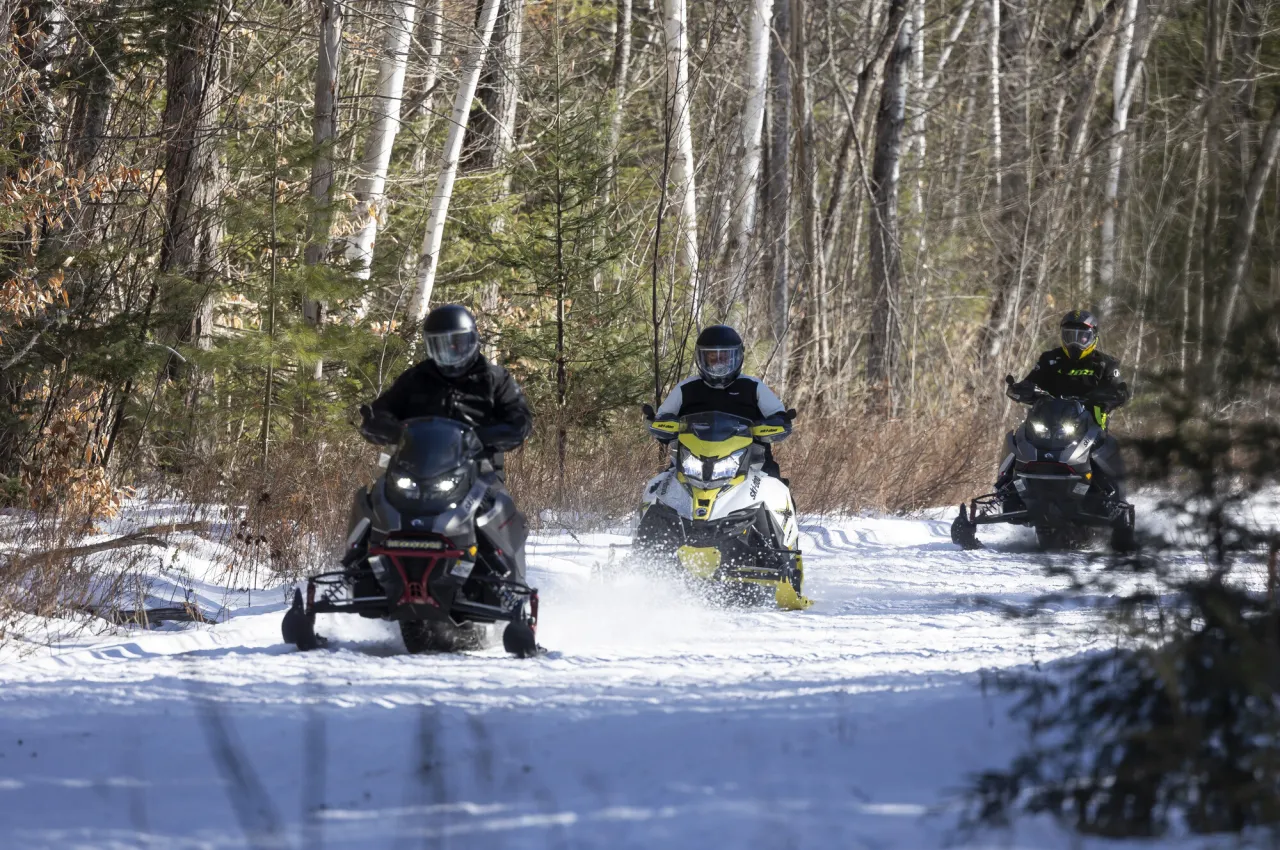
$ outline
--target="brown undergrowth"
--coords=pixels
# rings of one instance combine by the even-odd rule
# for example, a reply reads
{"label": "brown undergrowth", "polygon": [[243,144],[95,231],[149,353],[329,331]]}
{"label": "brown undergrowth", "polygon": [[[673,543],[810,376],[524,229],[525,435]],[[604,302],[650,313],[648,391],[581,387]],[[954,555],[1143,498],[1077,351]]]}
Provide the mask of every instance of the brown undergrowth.
{"label": "brown undergrowth", "polygon": [[[79,610],[116,620],[134,610],[156,560],[183,533],[217,544],[226,571],[219,581],[230,587],[249,584],[265,570],[288,580],[333,566],[342,546],[353,492],[376,476],[377,449],[352,434],[334,440],[293,439],[274,445],[266,463],[216,451],[204,462],[187,464],[180,476],[137,482],[146,508],[163,503],[165,528],[145,518],[127,526],[105,524],[104,517],[72,512],[10,513],[0,530],[0,629],[16,615],[50,616]],[[876,421],[869,418],[800,418],[792,437],[775,451],[802,513],[829,515],[872,511],[902,514],[954,503],[984,490],[992,477],[1003,429],[977,417]],[[506,457],[508,485],[533,528],[587,529],[614,526],[634,516],[644,483],[667,465],[667,453],[651,440],[638,415],[608,429],[560,429],[545,417],[526,446]]]}

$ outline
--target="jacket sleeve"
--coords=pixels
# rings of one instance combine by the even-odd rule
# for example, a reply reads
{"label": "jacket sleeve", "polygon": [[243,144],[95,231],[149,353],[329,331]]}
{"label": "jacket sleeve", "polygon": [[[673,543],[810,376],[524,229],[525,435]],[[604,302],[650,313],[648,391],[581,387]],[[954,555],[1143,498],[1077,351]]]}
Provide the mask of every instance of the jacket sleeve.
{"label": "jacket sleeve", "polygon": [[785,413],[786,409],[784,404],[774,392],[761,381],[757,381],[757,403],[761,419],[767,419],[778,414]]}
{"label": "jacket sleeve", "polygon": [[405,406],[409,396],[409,391],[413,381],[413,368],[401,374],[388,389],[371,402],[370,406],[375,414],[381,414],[390,415],[399,421],[405,418]]}
{"label": "jacket sleeve", "polygon": [[682,389],[684,382],[682,381],[673,388],[666,398],[661,404],[656,412],[656,420],[669,420],[679,418],[681,409],[683,405],[683,394]]}
{"label": "jacket sleeve", "polygon": [[494,392],[493,421],[478,429],[477,434],[486,447],[501,451],[510,451],[520,446],[531,433],[533,425],[533,414],[518,384],[504,368],[497,366],[495,370],[496,382]]}
{"label": "jacket sleeve", "polygon": [[1019,384],[1035,386],[1046,392],[1052,393],[1051,387],[1053,379],[1053,373],[1047,362],[1048,357],[1042,354],[1026,377]]}

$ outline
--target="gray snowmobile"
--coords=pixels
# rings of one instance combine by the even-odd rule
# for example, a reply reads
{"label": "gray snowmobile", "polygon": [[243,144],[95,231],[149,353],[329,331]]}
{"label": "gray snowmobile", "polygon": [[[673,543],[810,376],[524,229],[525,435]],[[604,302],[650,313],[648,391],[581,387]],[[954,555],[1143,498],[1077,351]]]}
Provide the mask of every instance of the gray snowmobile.
{"label": "gray snowmobile", "polygon": [[1117,448],[1105,439],[1105,431],[1090,411],[1091,406],[1106,400],[1050,396],[1038,390],[1019,400],[1031,406],[1024,424],[1007,436],[1007,454],[999,470],[1006,485],[961,505],[951,528],[951,540],[965,549],[981,548],[975,532],[980,525],[1006,523],[1034,527],[1040,548],[1047,550],[1068,549],[1085,542],[1095,528],[1111,529],[1111,546],[1120,551],[1133,548],[1135,511],[1116,484],[1120,480],[1121,466]]}
{"label": "gray snowmobile", "polygon": [[538,591],[526,584],[523,551],[528,532],[525,520],[500,482],[476,432],[466,423],[438,417],[424,417],[403,422],[384,473],[369,486],[355,492],[341,569],[308,577],[305,596],[297,589],[281,628],[285,641],[307,651],[326,642],[315,631],[315,615],[321,613],[350,613],[397,622],[408,652],[472,650],[486,646],[489,625],[504,621],[503,648],[522,658],[540,653],[535,637],[538,612]]}

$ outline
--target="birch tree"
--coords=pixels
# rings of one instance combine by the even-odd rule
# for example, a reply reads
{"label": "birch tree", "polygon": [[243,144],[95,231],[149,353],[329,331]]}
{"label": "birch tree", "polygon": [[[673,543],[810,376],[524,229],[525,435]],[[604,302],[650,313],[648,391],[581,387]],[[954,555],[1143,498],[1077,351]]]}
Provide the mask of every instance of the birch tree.
{"label": "birch tree", "polygon": [[470,46],[462,62],[458,87],[434,192],[430,201],[430,211],[419,256],[415,285],[407,313],[405,334],[415,330],[425,317],[434,287],[443,235],[465,135],[471,106],[497,17],[499,0],[485,0]]}
{"label": "birch tree", "polygon": [[667,107],[670,111],[673,192],[678,210],[677,235],[679,261],[686,271],[691,286],[691,310],[695,324],[700,313],[701,289],[698,264],[698,227],[695,174],[696,164],[693,152],[691,116],[691,97],[688,56],[688,25],[686,0],[664,0],[667,70]]}
{"label": "birch tree", "polygon": [[1120,35],[1117,41],[1113,78],[1113,102],[1108,144],[1108,168],[1105,186],[1104,203],[1100,233],[1101,247],[1099,270],[1099,286],[1102,296],[1102,316],[1109,319],[1114,307],[1115,269],[1116,265],[1116,219],[1124,146],[1130,101],[1129,76],[1138,6],[1138,0],[1124,0],[1124,10],[1120,23]]}
{"label": "birch tree", "polygon": [[[391,16],[385,27],[379,65],[376,94],[373,100],[373,121],[365,143],[355,191],[359,227],[346,243],[345,258],[354,265],[355,276],[361,280],[368,280],[371,274],[374,246],[385,197],[386,182],[391,156],[400,125],[404,84],[416,10],[415,0],[393,0],[389,8]],[[367,309],[367,299],[362,296],[354,311],[355,319],[363,319]]]}
{"label": "birch tree", "polygon": [[746,100],[741,113],[737,179],[733,191],[728,283],[726,305],[734,321],[740,321],[741,307],[746,291],[750,264],[755,250],[756,208],[761,162],[762,138],[768,83],[770,23],[773,0],[752,0],[750,15],[746,77],[745,82]]}

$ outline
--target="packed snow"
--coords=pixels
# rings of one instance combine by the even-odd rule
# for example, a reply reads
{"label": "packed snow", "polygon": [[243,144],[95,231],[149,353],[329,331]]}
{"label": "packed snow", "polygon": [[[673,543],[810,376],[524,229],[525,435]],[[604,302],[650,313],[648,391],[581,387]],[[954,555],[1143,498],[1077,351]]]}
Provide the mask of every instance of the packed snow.
{"label": "packed snow", "polygon": [[[30,623],[0,649],[0,847],[43,848],[571,848],[932,848],[956,841],[957,793],[973,771],[1005,765],[1022,742],[1003,701],[980,688],[981,672],[1045,663],[1086,650],[1102,638],[1088,606],[1063,604],[1026,623],[1005,618],[997,604],[1027,602],[1056,587],[1025,529],[984,530],[987,550],[963,553],[949,541],[949,512],[920,518],[813,519],[803,525],[809,611],[720,609],[648,579],[614,576],[606,567],[628,542],[625,531],[591,534],[545,531],[529,542],[530,578],[542,593],[540,640],[550,651],[545,657],[520,661],[500,651],[409,657],[391,624],[325,614],[316,623],[330,647],[305,654],[281,643],[280,622],[288,590],[265,575],[228,577],[226,547],[190,533],[151,553],[152,601],[186,597],[219,622],[124,629],[90,619],[71,635],[63,623]],[[1039,848],[1083,846],[1049,822],[1032,820],[1009,834],[979,836],[960,845]],[[159,521],[166,506],[134,506],[113,529]]]}

